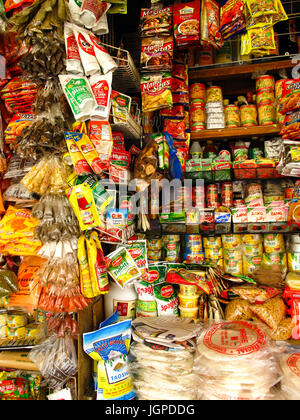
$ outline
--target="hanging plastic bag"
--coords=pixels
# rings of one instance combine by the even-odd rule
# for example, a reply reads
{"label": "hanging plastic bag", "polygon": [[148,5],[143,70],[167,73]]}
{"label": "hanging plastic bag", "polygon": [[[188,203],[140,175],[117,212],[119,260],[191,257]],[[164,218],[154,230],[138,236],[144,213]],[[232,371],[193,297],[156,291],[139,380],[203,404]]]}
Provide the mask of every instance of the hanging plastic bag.
{"label": "hanging plastic bag", "polygon": [[167,132],[164,133],[170,149],[170,174],[173,179],[182,179],[184,175],[183,172],[181,164],[178,158],[176,149],[173,146],[173,139],[171,135]]}
{"label": "hanging plastic bag", "polygon": [[34,362],[43,376],[50,388],[55,391],[63,388],[69,379],[77,374],[78,368],[77,355],[73,339],[67,335],[63,338],[60,338],[56,335],[52,335],[39,345],[34,348],[29,354],[29,358]]}

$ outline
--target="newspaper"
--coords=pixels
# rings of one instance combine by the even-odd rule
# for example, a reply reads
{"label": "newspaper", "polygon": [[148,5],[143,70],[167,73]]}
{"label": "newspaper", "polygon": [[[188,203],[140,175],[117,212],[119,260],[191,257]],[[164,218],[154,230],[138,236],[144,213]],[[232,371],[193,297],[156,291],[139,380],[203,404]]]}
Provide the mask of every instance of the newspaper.
{"label": "newspaper", "polygon": [[176,349],[182,349],[185,342],[191,342],[196,336],[202,328],[202,324],[195,324],[192,320],[169,317],[157,317],[155,318],[137,318],[132,323],[132,335],[134,340],[141,343],[159,345]]}

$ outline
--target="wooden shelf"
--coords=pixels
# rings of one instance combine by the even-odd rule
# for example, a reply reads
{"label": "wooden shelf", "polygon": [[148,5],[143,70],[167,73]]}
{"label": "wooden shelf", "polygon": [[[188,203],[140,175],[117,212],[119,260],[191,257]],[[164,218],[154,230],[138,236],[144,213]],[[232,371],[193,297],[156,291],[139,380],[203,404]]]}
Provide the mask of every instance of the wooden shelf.
{"label": "wooden shelf", "polygon": [[189,72],[189,78],[191,82],[205,82],[216,80],[223,80],[234,77],[242,77],[253,73],[258,71],[261,72],[272,72],[277,71],[283,69],[289,69],[296,65],[292,63],[292,59],[284,59],[282,60],[256,63],[254,64],[231,65],[220,67],[214,66],[216,67],[205,68],[201,69],[201,67],[195,68],[191,68]]}
{"label": "wooden shelf", "polygon": [[225,139],[230,139],[247,138],[258,137],[275,136],[280,134],[281,127],[277,125],[273,125],[271,126],[259,126],[251,127],[229,128],[223,129],[203,130],[196,133],[191,133],[191,140],[194,141],[210,140]]}

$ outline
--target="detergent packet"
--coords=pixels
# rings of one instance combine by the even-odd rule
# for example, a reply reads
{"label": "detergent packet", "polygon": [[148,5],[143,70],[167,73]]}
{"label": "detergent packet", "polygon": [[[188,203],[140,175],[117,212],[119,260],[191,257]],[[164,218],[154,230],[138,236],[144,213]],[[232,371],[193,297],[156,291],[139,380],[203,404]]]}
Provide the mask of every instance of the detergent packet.
{"label": "detergent packet", "polygon": [[83,346],[85,353],[98,363],[98,379],[97,400],[131,400],[135,398],[135,394],[133,388],[132,380],[129,373],[127,360],[131,341],[131,320],[127,320],[122,322],[106,326],[94,332],[83,334]]}

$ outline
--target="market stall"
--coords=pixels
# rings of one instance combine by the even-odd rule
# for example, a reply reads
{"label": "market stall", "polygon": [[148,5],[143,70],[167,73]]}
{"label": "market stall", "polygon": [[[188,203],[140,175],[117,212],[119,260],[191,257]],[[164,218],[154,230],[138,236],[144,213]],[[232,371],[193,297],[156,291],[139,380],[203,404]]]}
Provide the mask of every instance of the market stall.
{"label": "market stall", "polygon": [[0,0],[0,215],[0,400],[167,400],[290,400],[298,398],[300,333],[300,172],[299,121],[300,95],[297,57],[300,51],[300,7],[279,0],[263,3],[253,0],[144,1],[137,5],[133,0],[95,1],[61,0]]}

